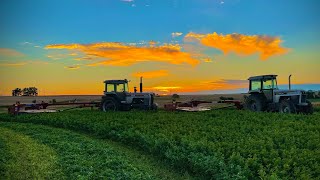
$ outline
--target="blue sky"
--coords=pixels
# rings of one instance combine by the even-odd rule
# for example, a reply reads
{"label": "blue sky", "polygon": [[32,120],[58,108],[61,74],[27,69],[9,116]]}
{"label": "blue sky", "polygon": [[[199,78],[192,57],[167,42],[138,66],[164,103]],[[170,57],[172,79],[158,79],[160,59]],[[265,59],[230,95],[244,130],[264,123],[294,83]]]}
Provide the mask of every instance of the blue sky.
{"label": "blue sky", "polygon": [[[173,71],[185,73],[197,70],[199,74],[206,72],[213,79],[246,79],[246,75],[256,75],[262,73],[275,73],[283,75],[283,83],[290,72],[288,70],[274,69],[275,65],[285,69],[287,63],[293,63],[289,67],[296,76],[301,78],[297,83],[320,83],[320,79],[313,77],[319,74],[314,67],[319,66],[320,14],[318,10],[320,6],[320,1],[316,0],[299,1],[295,0],[179,0],[60,0],[54,1],[46,0],[2,0],[0,4],[0,46],[4,53],[0,55],[0,67],[3,71],[2,77],[10,78],[10,73],[4,73],[4,68],[11,72],[16,71],[22,71],[29,72],[25,66],[12,67],[10,63],[22,64],[23,60],[27,66],[32,64],[33,68],[40,67],[40,63],[36,65],[32,61],[51,63],[49,70],[55,72],[55,68],[74,67],[79,65],[78,71],[74,72],[74,76],[83,76],[89,73],[86,61],[78,61],[60,54],[70,53],[70,49],[46,49],[47,45],[58,44],[86,44],[110,42],[129,43],[134,43],[154,41],[159,44],[179,44],[184,52],[190,53],[185,48],[185,38],[188,33],[193,32],[201,35],[207,35],[215,33],[225,35],[236,33],[244,36],[258,36],[263,35],[271,39],[277,38],[281,40],[279,46],[290,50],[280,56],[271,56],[267,59],[274,63],[267,63],[259,61],[259,57],[254,55],[236,56],[232,54],[223,54],[221,48],[199,45],[203,57],[207,57],[219,65],[209,65],[213,68],[229,67],[234,58],[249,59],[240,64],[234,65],[246,67],[253,65],[259,67],[264,65],[264,69],[257,71],[249,69],[243,69],[244,73],[236,73],[232,70],[217,74],[212,73],[201,64],[192,69],[184,70],[184,65],[169,64],[141,63],[141,65],[131,65],[125,68],[105,66],[93,68],[104,70],[111,69],[118,71],[110,77],[117,77],[117,73],[128,72],[123,74],[129,76],[137,71],[143,72],[158,66],[163,70],[167,70],[172,78],[171,86],[180,80],[179,75],[175,75]],[[167,86],[165,80],[168,78],[159,78],[151,86]],[[23,58],[19,57],[8,57],[8,49],[23,54]],[[8,89],[28,82],[17,82],[5,87]],[[305,71],[299,72],[300,67],[310,68],[309,77]],[[55,53],[59,55],[59,61],[52,61],[51,56]],[[171,35],[176,32],[183,33],[175,38]],[[91,78],[103,78],[101,74]],[[203,80],[210,81],[206,76]],[[201,77],[195,77],[199,82]],[[5,67],[8,63],[11,67]]]}
{"label": "blue sky", "polygon": [[136,0],[132,2],[128,2],[117,0],[72,0],[64,1],[34,0],[23,1],[19,0],[1,1],[0,13],[2,18],[1,22],[5,25],[1,29],[1,38],[2,46],[23,41],[37,41],[44,43],[68,43],[72,42],[83,43],[93,42],[102,40],[109,41],[131,41],[148,40],[153,39],[157,41],[161,41],[170,40],[170,33],[174,31],[185,32],[193,31],[201,33],[209,33],[214,31],[226,34],[233,33],[278,35],[282,36],[299,35],[303,37],[292,39],[288,37],[291,46],[298,46],[300,42],[309,41],[308,43],[316,43],[317,39],[313,39],[311,35],[319,32],[319,13],[316,8],[320,6],[320,2],[316,0],[301,1],[287,0],[270,0],[266,1],[260,0],[227,0],[223,1],[213,0],[147,0]]}

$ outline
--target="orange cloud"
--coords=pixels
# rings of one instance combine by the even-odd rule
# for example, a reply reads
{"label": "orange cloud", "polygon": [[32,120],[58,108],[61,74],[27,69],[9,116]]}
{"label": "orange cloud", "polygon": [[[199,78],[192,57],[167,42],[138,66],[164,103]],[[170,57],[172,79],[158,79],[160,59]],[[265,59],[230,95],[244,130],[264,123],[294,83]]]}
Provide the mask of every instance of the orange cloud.
{"label": "orange cloud", "polygon": [[22,66],[28,64],[25,62],[21,62],[23,63],[0,63],[0,66]]}
{"label": "orange cloud", "polygon": [[288,48],[281,47],[282,40],[278,37],[269,36],[263,35],[251,35],[235,34],[237,33],[224,35],[222,34],[218,34],[215,32],[211,34],[199,34],[191,32],[184,37],[185,41],[200,41],[201,44],[206,46],[215,48],[221,50],[225,54],[229,54],[227,53],[233,52],[240,55],[251,55],[256,53],[260,53],[260,60],[267,60],[270,56],[280,55],[284,54],[288,52]]}
{"label": "orange cloud", "polygon": [[89,64],[89,66],[109,65],[118,66],[127,66],[141,62],[163,62],[173,64],[189,64],[193,66],[197,65],[199,62],[199,60],[193,58],[191,54],[186,52],[181,51],[181,47],[177,44],[165,44],[160,46],[156,46],[152,43],[148,45],[143,45],[139,46],[114,42],[102,42],[104,43],[86,44],[65,44],[47,45],[45,49],[57,49],[78,50],[86,56],[94,57],[99,58],[105,58],[105,60],[95,63]]}
{"label": "orange cloud", "polygon": [[72,70],[80,69],[80,66],[67,66],[63,68],[67,69]]}
{"label": "orange cloud", "polygon": [[209,63],[213,62],[211,58],[204,58],[204,60],[203,58],[204,62]]}
{"label": "orange cloud", "polygon": [[159,77],[168,76],[169,74],[167,70],[157,70],[155,71],[142,72],[138,72],[131,74],[135,77],[140,77],[142,76],[144,78],[155,78]]}
{"label": "orange cloud", "polygon": [[1,61],[0,66],[5,67],[17,67],[21,66],[34,64],[39,65],[48,65],[49,63],[45,61],[39,60],[29,60],[27,61],[21,61],[11,62],[5,61],[7,62],[2,62]]}
{"label": "orange cloud", "polygon": [[149,40],[149,44],[152,48],[153,47],[158,43],[155,41],[151,40],[150,42]]}
{"label": "orange cloud", "polygon": [[205,37],[205,34],[199,34],[191,32],[189,32],[189,33],[185,35],[184,40],[186,41],[190,41],[199,40]]}
{"label": "orange cloud", "polygon": [[77,56],[79,54],[72,52],[74,53],[67,54],[70,56]]}
{"label": "orange cloud", "polygon": [[0,48],[0,56],[13,57],[19,57],[24,56],[24,54],[17,51],[13,49],[5,48]]}

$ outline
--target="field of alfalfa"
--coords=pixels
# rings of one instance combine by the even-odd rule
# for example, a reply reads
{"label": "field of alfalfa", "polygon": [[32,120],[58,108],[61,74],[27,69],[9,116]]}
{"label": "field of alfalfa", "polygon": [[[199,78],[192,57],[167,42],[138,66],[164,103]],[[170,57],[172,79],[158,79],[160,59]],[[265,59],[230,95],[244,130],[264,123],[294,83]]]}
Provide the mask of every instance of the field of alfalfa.
{"label": "field of alfalfa", "polygon": [[5,114],[0,114],[0,177],[7,179],[318,179],[320,174],[320,110],[317,106],[313,115],[268,113],[256,113],[243,110],[215,110],[204,112],[166,112],[161,110],[157,112],[137,111],[104,113],[97,110],[77,110],[55,113],[12,116]]}

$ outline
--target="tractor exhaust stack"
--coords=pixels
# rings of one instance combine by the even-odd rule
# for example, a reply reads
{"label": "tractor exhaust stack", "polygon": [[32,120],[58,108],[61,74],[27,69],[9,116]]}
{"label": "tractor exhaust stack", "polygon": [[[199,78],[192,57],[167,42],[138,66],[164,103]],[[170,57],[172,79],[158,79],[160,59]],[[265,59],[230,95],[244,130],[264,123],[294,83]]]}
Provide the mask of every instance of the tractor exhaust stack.
{"label": "tractor exhaust stack", "polygon": [[140,93],[144,92],[143,91],[142,77],[141,75],[140,80]]}
{"label": "tractor exhaust stack", "polygon": [[289,78],[289,90],[291,90],[291,77],[292,75],[290,73],[288,80]]}

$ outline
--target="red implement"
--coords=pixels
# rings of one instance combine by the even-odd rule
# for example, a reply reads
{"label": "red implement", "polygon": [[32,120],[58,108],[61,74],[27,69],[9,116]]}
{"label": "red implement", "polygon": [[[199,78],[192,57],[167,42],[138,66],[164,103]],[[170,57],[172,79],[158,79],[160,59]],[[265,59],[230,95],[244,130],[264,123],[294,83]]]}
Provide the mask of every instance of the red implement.
{"label": "red implement", "polygon": [[100,107],[100,102],[84,102],[66,103],[46,103],[42,101],[41,103],[22,104],[20,102],[16,102],[16,104],[14,104],[8,107],[8,113],[12,115],[15,115],[23,113],[32,113],[51,112],[58,112],[58,110],[48,109],[47,108],[47,107],[52,106],[77,106],[75,107],[74,107],[66,109],[65,110],[77,108],[89,107],[93,108],[94,107]]}
{"label": "red implement", "polygon": [[209,101],[191,100],[193,101],[183,102],[176,102],[174,101],[170,104],[166,104],[164,105],[164,109],[168,111],[174,111],[178,110],[185,111],[199,111],[210,110],[210,108],[199,108],[198,105],[204,103],[213,103]]}

